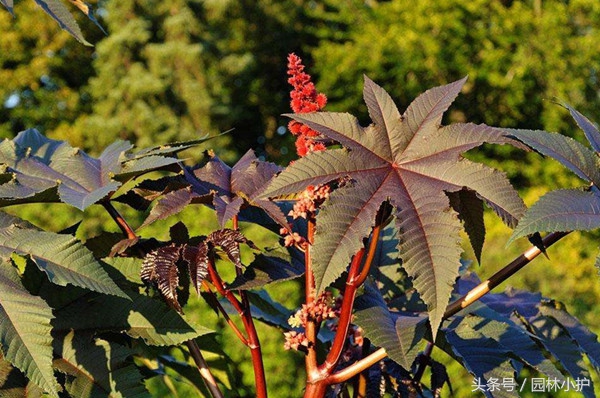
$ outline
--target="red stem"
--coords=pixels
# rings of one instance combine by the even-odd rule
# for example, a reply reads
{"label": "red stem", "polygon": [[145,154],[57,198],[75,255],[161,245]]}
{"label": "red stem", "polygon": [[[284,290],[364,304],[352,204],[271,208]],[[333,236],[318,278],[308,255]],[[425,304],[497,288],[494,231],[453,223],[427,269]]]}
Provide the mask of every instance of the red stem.
{"label": "red stem", "polygon": [[[311,253],[315,230],[315,221],[309,216],[307,224],[307,242],[305,250],[305,301],[307,305],[313,302],[315,298],[315,289],[316,289],[314,276],[312,268],[312,258]],[[317,339],[317,326],[314,320],[308,319],[305,329],[306,338],[308,342],[307,353],[305,357],[305,366],[308,379],[312,377],[311,375],[318,371],[318,367],[316,347]]]}
{"label": "red stem", "polygon": [[241,303],[230,290],[226,288],[222,280],[216,271],[214,264],[214,259],[211,254],[208,263],[208,275],[213,285],[219,293],[229,301],[241,317],[245,329],[248,336],[246,345],[250,348],[254,371],[256,390],[256,396],[259,398],[267,398],[267,393],[266,382],[261,348],[260,343],[254,323],[251,315],[249,303],[247,299],[245,304]]}
{"label": "red stem", "polygon": [[115,208],[110,201],[103,201],[102,204],[127,238],[128,239],[136,239],[137,237],[135,231],[131,228],[127,222]]}
{"label": "red stem", "polygon": [[[195,340],[187,340],[186,344],[204,382],[214,398],[222,398],[224,397],[217,384],[215,379],[210,370]],[[110,201],[105,201],[101,203],[121,229],[128,239],[137,239],[137,236],[135,232]],[[176,310],[169,301],[166,300],[167,304]]]}
{"label": "red stem", "polygon": [[338,325],[332,346],[327,356],[325,361],[319,368],[321,377],[325,377],[329,375],[338,362],[344,347],[346,340],[350,323],[352,318],[352,312],[356,291],[359,286],[356,282],[359,278],[360,272],[360,265],[364,256],[365,251],[363,247],[353,258],[349,270],[343,297]]}

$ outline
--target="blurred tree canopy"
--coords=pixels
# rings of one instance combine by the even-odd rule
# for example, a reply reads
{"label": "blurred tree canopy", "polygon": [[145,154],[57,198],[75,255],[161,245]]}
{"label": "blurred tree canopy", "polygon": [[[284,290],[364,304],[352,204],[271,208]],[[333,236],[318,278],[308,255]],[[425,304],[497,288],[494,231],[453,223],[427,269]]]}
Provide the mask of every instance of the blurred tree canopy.
{"label": "blurred tree canopy", "polygon": [[507,127],[566,131],[571,124],[566,113],[552,102],[556,98],[568,102],[585,114],[593,116],[600,106],[597,66],[600,59],[600,5],[593,0],[463,1],[456,0],[425,2],[342,0],[240,0],[176,0],[165,2],[144,0],[102,1],[96,4],[100,21],[110,34],[105,37],[89,20],[80,19],[86,38],[97,45],[91,51],[70,38],[30,2],[17,2],[14,21],[8,12],[0,13],[0,62],[2,74],[0,132],[7,137],[26,127],[38,126],[47,133],[97,152],[117,137],[132,140],[144,146],[236,129],[217,144],[228,148],[230,158],[252,146],[276,161],[293,149],[288,138],[277,134],[286,123],[279,115],[289,111],[285,55],[293,51],[305,58],[320,90],[329,96],[329,109],[366,114],[360,97],[363,72],[393,93],[402,109],[419,93],[432,86],[444,84],[469,74],[466,90],[452,107],[450,118]]}

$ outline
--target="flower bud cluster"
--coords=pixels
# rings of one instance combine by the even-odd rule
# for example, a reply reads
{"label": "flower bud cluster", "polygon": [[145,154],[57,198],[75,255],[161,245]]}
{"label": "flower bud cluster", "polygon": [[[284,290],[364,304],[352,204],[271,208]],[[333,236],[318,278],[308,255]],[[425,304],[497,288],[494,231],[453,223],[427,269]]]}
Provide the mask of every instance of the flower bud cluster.
{"label": "flower bud cluster", "polygon": [[[288,72],[289,77],[288,82],[293,88],[290,94],[291,100],[290,107],[296,113],[308,113],[320,111],[327,104],[327,99],[325,95],[317,92],[315,87],[311,80],[311,76],[304,72],[304,66],[300,57],[292,53],[288,57]],[[320,134],[307,126],[292,119],[288,125],[290,132],[297,137],[296,144],[297,152],[299,156],[305,156],[308,152],[324,150],[325,146],[321,143],[314,140]]]}
{"label": "flower bud cluster", "polygon": [[[334,308],[335,300],[333,300],[331,292],[324,291],[315,300],[310,303],[303,304],[302,306],[294,315],[289,318],[288,323],[295,328],[306,328],[308,321],[313,321],[317,325],[326,320],[335,318],[339,316],[339,312]],[[291,349],[304,351],[308,346],[309,343],[304,332],[291,331],[284,333],[285,339],[284,348],[287,350]]]}
{"label": "flower bud cluster", "polygon": [[301,218],[307,219],[308,217],[313,215],[317,209],[329,196],[331,192],[331,185],[322,185],[316,186],[310,185],[303,191],[298,199],[295,203],[293,208],[288,215],[292,216],[294,219]]}

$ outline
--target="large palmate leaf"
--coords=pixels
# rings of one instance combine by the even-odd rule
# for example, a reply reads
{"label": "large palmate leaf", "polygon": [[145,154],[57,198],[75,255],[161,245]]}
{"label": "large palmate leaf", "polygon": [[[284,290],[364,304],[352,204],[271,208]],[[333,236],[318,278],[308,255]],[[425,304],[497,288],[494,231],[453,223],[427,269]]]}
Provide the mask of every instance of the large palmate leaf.
{"label": "large palmate leaf", "polygon": [[0,342],[4,357],[20,370],[31,380],[53,396],[58,396],[58,385],[54,377],[52,366],[52,342],[50,321],[54,318],[51,309],[46,302],[39,297],[33,296],[24,288],[12,264],[2,261],[0,265],[0,324]]}
{"label": "large palmate leaf", "polygon": [[182,189],[169,192],[159,201],[145,221],[143,227],[155,221],[177,213],[190,203],[199,202],[207,195],[211,195],[213,204],[220,224],[223,227],[227,221],[239,214],[243,207],[255,207],[263,210],[274,220],[281,225],[288,225],[285,216],[277,205],[259,196],[272,177],[282,169],[275,164],[259,160],[251,149],[232,167],[228,166],[212,153],[209,153],[210,158],[206,165],[193,171],[185,170],[185,176],[190,185]]}
{"label": "large palmate leaf", "polygon": [[526,213],[510,238],[509,243],[520,237],[542,231],[550,232],[580,230],[590,230],[600,227],[600,165],[597,154],[600,147],[600,133],[593,123],[571,107],[567,106],[577,123],[584,131],[594,151],[571,138],[557,134],[553,134],[540,131],[511,131],[510,135],[543,155],[552,157],[587,182],[591,184],[591,188],[585,190],[569,189],[552,191],[541,197]]}
{"label": "large palmate leaf", "polygon": [[357,119],[349,114],[324,112],[290,115],[293,119],[340,143],[344,148],[312,153],[296,161],[278,176],[266,190],[265,195],[276,197],[303,190],[309,185],[323,184],[339,178],[349,177],[353,183],[333,192],[318,216],[317,234],[313,248],[316,285],[319,291],[331,284],[345,269],[352,255],[357,252],[374,223],[376,213],[383,202],[389,201],[395,207],[396,225],[401,232],[399,245],[404,268],[414,280],[414,285],[429,308],[434,335],[440,323],[460,265],[459,229],[460,223],[444,192],[457,192],[466,187],[473,191],[513,228],[526,208],[503,173],[462,158],[461,154],[484,143],[511,143],[501,130],[482,125],[460,123],[440,127],[443,114],[458,94],[466,79],[429,90],[417,98],[401,116],[389,94],[365,77],[364,96],[373,124],[365,128],[360,126]]}
{"label": "large palmate leaf", "polygon": [[31,229],[24,229],[15,225],[0,229],[0,257],[7,258],[13,253],[17,253],[21,255],[30,256],[40,270],[44,272],[52,283],[63,286],[68,284],[103,293],[122,297],[126,297],[119,287],[117,286],[88,249],[71,235],[63,235]]}
{"label": "large palmate leaf", "polygon": [[133,147],[129,142],[116,141],[104,150],[99,158],[94,158],[62,141],[48,139],[33,128],[19,133],[13,141],[5,140],[0,144],[0,206],[22,203],[37,202],[50,202],[61,201],[82,210],[108,197],[121,186],[123,181],[150,171],[177,164],[178,160],[169,156],[177,150],[165,151],[165,156],[154,154],[145,156],[128,153]]}

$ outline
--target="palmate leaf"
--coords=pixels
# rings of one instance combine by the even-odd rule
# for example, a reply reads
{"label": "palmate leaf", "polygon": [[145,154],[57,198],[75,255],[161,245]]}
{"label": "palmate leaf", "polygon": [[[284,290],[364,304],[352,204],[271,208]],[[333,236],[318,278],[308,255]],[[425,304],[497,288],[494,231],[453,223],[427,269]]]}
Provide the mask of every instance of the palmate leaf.
{"label": "palmate leaf", "polygon": [[313,153],[295,162],[279,175],[265,191],[265,196],[276,197],[304,190],[309,185],[323,184],[342,177],[349,177],[354,184],[333,192],[318,216],[317,229],[313,250],[316,285],[319,291],[330,285],[345,269],[352,255],[357,252],[374,223],[376,213],[383,202],[388,201],[395,207],[396,224],[400,232],[400,250],[404,268],[413,279],[414,285],[428,306],[434,335],[439,326],[460,267],[459,221],[444,192],[456,192],[466,187],[473,191],[513,228],[526,208],[503,173],[462,158],[461,154],[484,143],[514,143],[500,130],[483,125],[459,124],[440,126],[443,114],[458,94],[466,79],[429,90],[417,98],[401,116],[390,96],[380,87],[365,77],[364,98],[374,123],[366,128],[361,127],[356,118],[348,114],[323,112],[289,115],[295,120],[340,143],[344,148]]}
{"label": "palmate leaf", "polygon": [[99,158],[94,158],[62,141],[48,139],[33,128],[19,133],[13,141],[5,140],[0,144],[0,206],[22,203],[61,201],[82,210],[106,198],[120,187],[127,179],[170,166],[177,167],[178,159],[156,155],[139,157],[128,153],[134,147],[128,142],[116,141],[104,150]]}
{"label": "palmate leaf", "polygon": [[125,293],[118,287],[95,259],[90,251],[72,236],[68,235],[63,235],[31,229],[26,229],[15,226],[0,229],[0,257],[7,258],[13,253],[30,256],[40,270],[44,272],[52,283],[63,286],[69,284],[98,292],[122,297],[126,297]]}
{"label": "palmate leaf", "polygon": [[541,231],[552,232],[578,230],[592,230],[600,227],[600,194],[594,191],[584,191],[575,189],[554,190],[541,197],[527,212],[522,218],[518,226],[514,231],[507,244],[512,243],[515,239]]}
{"label": "palmate leaf", "polygon": [[600,165],[597,154],[600,147],[600,134],[591,121],[569,106],[565,105],[569,110],[579,126],[583,129],[588,140],[594,150],[591,150],[573,139],[557,134],[552,134],[539,131],[511,131],[511,135],[522,142],[543,155],[552,157],[591,185],[590,189],[585,191],[573,189],[552,191],[541,197],[527,212],[513,233],[508,243],[520,237],[542,231],[550,232],[578,230],[591,230],[600,227]]}
{"label": "palmate leaf", "polygon": [[53,318],[52,310],[44,300],[39,297],[31,295],[23,286],[13,266],[9,262],[1,261],[0,266],[0,317],[0,341],[5,358],[24,373],[27,377],[47,392],[53,396],[58,396],[59,387],[54,376],[52,368],[52,346],[51,327],[50,323]]}
{"label": "palmate leaf", "polygon": [[476,378],[473,389],[478,385],[482,387],[481,391],[488,397],[519,397],[518,388],[512,390],[501,388],[491,391],[487,387],[488,383],[494,379],[498,381],[516,379],[516,372],[511,364],[510,351],[498,343],[496,339],[486,336],[486,334],[492,333],[498,337],[505,332],[503,325],[497,322],[493,324],[487,324],[487,333],[483,333],[479,328],[488,321],[482,318],[472,316],[466,318],[454,329],[443,334],[448,344],[443,347],[446,352],[459,360],[472,375]]}
{"label": "palmate leaf", "polygon": [[212,153],[208,152],[209,160],[203,167],[192,171],[185,169],[184,174],[189,186],[168,193],[159,201],[143,224],[145,226],[155,221],[177,213],[191,203],[203,203],[209,195],[218,217],[219,224],[224,227],[225,223],[241,212],[244,207],[253,207],[261,209],[274,221],[283,226],[288,224],[285,216],[277,205],[270,201],[260,197],[261,192],[275,174],[281,171],[280,167],[272,163],[259,160],[251,149],[231,168]]}
{"label": "palmate leaf", "polygon": [[55,359],[53,363],[54,367],[67,376],[65,384],[66,390],[72,397],[87,398],[103,396],[108,397],[151,397],[144,386],[142,377],[132,360],[133,351],[122,345],[100,339],[94,339],[92,335],[87,333],[76,333],[71,331],[65,336],[57,337],[54,342],[55,350],[59,358]]}
{"label": "palmate leaf", "polygon": [[[589,372],[583,360],[582,354],[586,354],[593,366],[597,366],[600,353],[600,345],[596,336],[577,320],[566,312],[560,304],[543,298],[540,294],[509,289],[505,292],[486,295],[477,303],[467,309],[468,313],[462,312],[451,318],[451,324],[443,331],[449,343],[454,344],[452,336],[458,328],[467,327],[487,339],[487,347],[494,347],[495,353],[504,352],[507,357],[511,358],[511,365],[517,373],[526,364],[559,383],[567,382],[554,363],[559,362],[572,380],[589,378]],[[475,362],[468,364],[464,361],[475,360],[480,342],[475,340],[481,338],[474,335],[465,340],[476,339],[454,347],[441,345],[443,349],[451,354],[458,349],[463,359],[457,358],[477,377],[483,377],[481,365]],[[479,280],[472,273],[468,273],[457,282],[458,293],[463,295],[478,284]],[[500,356],[490,355],[489,371],[493,373],[499,371],[505,366]],[[545,354],[538,349],[541,344],[550,355]],[[583,392],[589,397],[592,389]],[[493,361],[499,369],[494,370]],[[469,345],[476,348],[469,350]]]}

